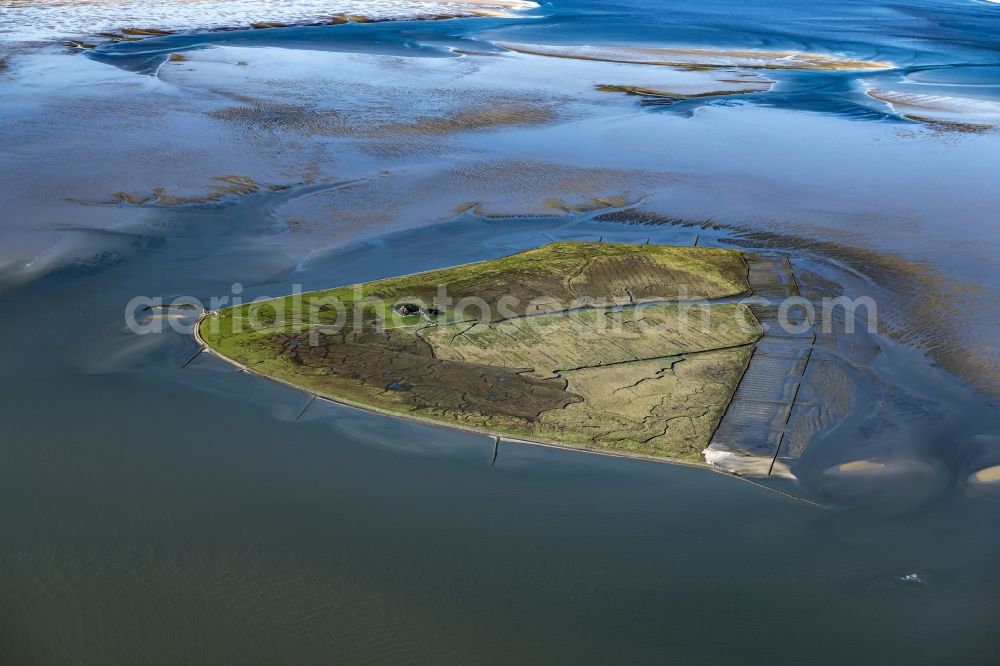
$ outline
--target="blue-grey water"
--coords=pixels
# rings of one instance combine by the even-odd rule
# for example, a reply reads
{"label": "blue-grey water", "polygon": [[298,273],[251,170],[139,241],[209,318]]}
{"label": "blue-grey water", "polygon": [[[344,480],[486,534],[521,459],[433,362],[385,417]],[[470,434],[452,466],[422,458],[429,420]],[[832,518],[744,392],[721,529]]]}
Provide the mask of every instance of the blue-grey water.
{"label": "blue-grey water", "polygon": [[[27,187],[4,195],[38,213],[0,224],[0,258],[14,257],[16,232],[36,227],[56,230],[67,255],[43,271],[7,266],[2,275],[0,343],[0,662],[12,664],[649,663],[994,664],[1000,649],[1000,491],[966,483],[970,472],[1000,463],[997,401],[939,366],[918,347],[886,338],[870,372],[904,391],[905,401],[874,391],[859,396],[862,407],[821,439],[797,471],[802,483],[769,485],[817,500],[822,509],[733,478],[702,470],[504,443],[494,465],[491,439],[319,403],[307,406],[309,398],[201,355],[191,337],[174,331],[138,337],[125,327],[123,312],[134,295],[220,297],[240,283],[245,298],[350,283],[508,254],[559,237],[691,243],[692,229],[635,227],[593,222],[588,215],[486,219],[466,213],[441,224],[367,236],[301,257],[285,251],[274,231],[278,207],[311,190],[260,193],[218,205],[179,207],[81,207],[81,215],[122,216],[119,226],[73,225],[66,203],[37,202]],[[146,77],[177,49],[222,45],[451,57],[446,47],[489,48],[487,40],[557,43],[657,44],[826,51],[895,63],[898,69],[863,76],[993,100],[1000,98],[1000,5],[983,2],[597,2],[570,0],[544,4],[525,18],[410,22],[179,35],[102,47],[82,56]],[[868,133],[850,140],[875,158],[869,171],[818,181],[816,197],[842,198],[845,212],[881,206],[894,215],[907,200],[931,195],[904,181],[879,180],[883,199],[860,187],[857,199],[841,195],[854,176],[880,178],[883,164],[910,173],[909,155],[946,165],[956,153],[973,162],[938,176],[956,187],[933,195],[964,214],[903,233],[896,226],[872,231],[874,246],[941,258],[935,268],[991,292],[997,285],[997,155],[992,134],[900,145]],[[802,130],[783,145],[826,176],[825,164],[858,166],[815,133],[811,113],[858,125],[904,123],[858,98],[855,72],[784,72],[774,93],[748,97],[749,112],[747,133],[776,131],[768,122]],[[823,473],[843,461],[886,457],[907,462],[894,477],[836,478]],[[761,190],[751,213],[795,205],[799,236],[810,236],[809,206],[778,187]],[[746,195],[734,187],[676,203],[726,220]],[[31,129],[0,155],[6,183],[25,182],[18,166],[48,130]],[[696,169],[729,171],[728,152],[697,133],[706,150]],[[726,229],[704,232],[704,242],[739,246],[741,236]],[[634,109],[645,118],[687,113],[681,106]],[[990,346],[1000,337],[990,318],[976,321]],[[531,138],[514,137],[501,149],[530,151]],[[816,234],[829,234],[836,221],[821,210]],[[75,164],[81,180],[101,165]],[[480,142],[500,150],[504,134]]]}
{"label": "blue-grey water", "polygon": [[[716,0],[709,3],[693,3],[688,0],[633,0],[614,2],[577,0],[546,3],[523,19],[462,19],[441,23],[409,22],[293,27],[281,30],[240,30],[218,34],[184,34],[99,48],[94,57],[142,72],[154,70],[168,53],[214,44],[311,49],[447,57],[449,48],[482,48],[492,40],[544,44],[595,44],[779,50],[850,54],[854,58],[892,62],[893,70],[863,75],[863,80],[905,79],[909,76],[926,85],[920,91],[939,94],[959,85],[989,99],[1000,99],[997,70],[1000,45],[1000,9],[985,1],[946,2],[811,2],[804,0],[787,2]],[[849,84],[859,79],[858,73],[825,72],[776,74],[783,85],[778,95],[768,96],[767,103],[789,108],[854,114],[873,119],[886,117],[854,103]]]}

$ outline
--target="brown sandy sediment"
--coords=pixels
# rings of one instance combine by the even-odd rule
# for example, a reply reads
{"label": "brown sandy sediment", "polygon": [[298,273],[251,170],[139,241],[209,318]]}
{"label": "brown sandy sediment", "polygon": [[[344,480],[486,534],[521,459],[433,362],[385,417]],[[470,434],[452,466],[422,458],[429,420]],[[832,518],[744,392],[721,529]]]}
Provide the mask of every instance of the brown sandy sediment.
{"label": "brown sandy sediment", "polygon": [[[360,231],[367,235],[423,225],[453,218],[455,214],[470,211],[481,217],[560,216],[575,212],[612,208],[636,201],[671,178],[669,174],[623,169],[578,167],[532,160],[495,160],[474,162],[426,172],[406,170],[386,173],[379,177],[348,185],[333,191],[317,193],[290,203],[281,210],[282,219],[296,219],[296,223],[287,225],[301,240],[290,240],[308,248],[322,247],[356,238]],[[427,192],[435,192],[435,197],[428,201]]]}
{"label": "brown sandy sediment", "polygon": [[665,98],[679,100],[685,100],[712,97],[749,94],[770,90],[771,83],[762,83],[760,85],[736,89],[728,89],[716,90],[694,93],[684,93],[676,92],[657,87],[613,84],[599,84],[594,87],[599,91],[604,92],[616,92],[640,96]]}
{"label": "brown sandy sediment", "polygon": [[[636,202],[623,195],[610,194],[579,200],[573,203],[554,197],[543,201],[541,205],[555,212],[568,213],[582,213],[613,208],[621,208]],[[503,215],[489,214],[477,205],[473,210],[477,214],[484,217],[506,217]]]}
{"label": "brown sandy sediment", "polygon": [[283,190],[302,184],[277,185],[273,184],[263,185],[258,183],[250,177],[230,175],[211,178],[216,182],[209,193],[188,195],[168,194],[163,187],[156,187],[146,194],[139,194],[132,192],[115,192],[108,204],[123,204],[138,205],[153,204],[163,206],[180,206],[213,203],[232,197],[244,196],[262,191],[269,191],[274,192]]}
{"label": "brown sandy sediment", "polygon": [[548,214],[601,209],[610,205],[641,199],[645,193],[670,179],[670,175],[641,170],[577,167],[546,162],[521,160],[470,163],[452,168],[438,177],[468,195],[475,196],[476,212],[484,216],[499,217],[527,214]]}
{"label": "brown sandy sediment", "polygon": [[925,262],[911,260],[897,254],[862,248],[830,240],[812,239],[794,235],[743,229],[735,240],[738,244],[766,248],[786,248],[806,252],[830,259],[866,277],[879,307],[878,317],[880,328],[902,343],[924,349],[941,365],[980,389],[1000,396],[1000,374],[996,359],[984,356],[979,350],[965,344],[962,313],[959,301],[975,291],[975,287],[948,279]]}
{"label": "brown sandy sediment", "polygon": [[705,69],[727,68],[760,69],[830,70],[863,71],[889,69],[893,66],[884,62],[862,60],[839,56],[805,52],[723,49],[631,47],[626,46],[550,45],[496,42],[497,46],[513,51],[532,55],[587,60]]}
{"label": "brown sandy sediment", "polygon": [[905,119],[921,123],[927,125],[933,129],[943,132],[955,132],[973,134],[983,134],[992,131],[995,125],[954,121],[950,120],[937,119],[910,113],[902,115]]}
{"label": "brown sandy sediment", "polygon": [[139,41],[140,37],[129,37],[117,32],[97,32],[94,36],[116,41],[132,42]]}
{"label": "brown sandy sediment", "polygon": [[154,28],[124,28],[121,32],[125,35],[129,36],[144,37],[166,36],[174,33],[169,30],[158,29]]}
{"label": "brown sandy sediment", "polygon": [[[438,115],[416,116],[403,120],[408,114],[404,108],[392,116],[386,116],[384,104],[375,109],[324,108],[308,104],[293,104],[244,98],[242,105],[224,107],[208,113],[210,117],[253,131],[271,132],[292,131],[308,135],[386,139],[441,136],[455,133],[505,127],[539,125],[554,122],[559,116],[557,109],[560,100],[544,100],[528,97],[522,98],[500,95],[487,95],[477,101],[479,105],[445,111]],[[450,93],[441,99],[442,104],[450,104],[455,94]]]}
{"label": "brown sandy sediment", "polygon": [[370,130],[372,135],[381,136],[400,134],[429,135],[442,135],[466,131],[523,125],[541,125],[552,121],[559,115],[551,108],[542,106],[518,105],[514,104],[506,107],[493,107],[460,111],[441,117],[429,117],[410,122],[396,123],[387,123]]}
{"label": "brown sandy sediment", "polygon": [[486,57],[502,57],[502,52],[476,50],[453,48],[450,50],[454,53],[467,56]]}
{"label": "brown sandy sediment", "polygon": [[880,331],[903,343],[925,350],[937,363],[976,388],[992,395],[1000,395],[1000,360],[966,337],[962,301],[979,295],[977,287],[947,278],[925,262],[912,260],[891,252],[882,252],[835,240],[806,237],[789,233],[773,232],[711,221],[693,221],[674,218],[649,211],[626,209],[596,216],[594,220],[632,224],[666,224],[674,226],[698,226],[726,232],[732,236],[722,241],[745,247],[803,252],[830,260],[862,277],[872,289],[870,296],[876,298]]}
{"label": "brown sandy sediment", "polygon": [[319,109],[310,105],[302,105],[254,100],[247,100],[247,104],[226,107],[207,113],[209,117],[239,126],[247,130],[267,132],[284,131],[293,131],[310,135],[343,136],[353,133],[350,122],[343,118],[339,112],[333,109]]}
{"label": "brown sandy sediment", "polygon": [[[267,80],[264,94],[238,89],[215,88],[210,91],[231,102],[206,110],[206,116],[252,135],[269,133],[292,132],[308,136],[360,139],[353,147],[357,151],[395,160],[410,154],[454,151],[454,147],[443,143],[439,138],[458,133],[516,127],[540,126],[557,122],[582,113],[574,104],[573,96],[537,88],[522,90],[500,86],[487,88],[455,86],[453,76],[441,81],[442,71],[435,65],[430,73],[426,63],[412,63],[402,58],[381,57],[379,63],[406,76],[430,75],[439,85],[414,84],[388,90],[366,80],[346,80],[333,83],[345,93],[331,96],[327,86],[296,80]],[[454,58],[449,66],[463,72],[476,72],[479,66]],[[220,62],[209,59],[206,66],[218,66]],[[185,76],[184,72],[165,76]]]}
{"label": "brown sandy sediment", "polygon": [[864,93],[869,97],[884,103],[897,115],[906,119],[927,124],[941,130],[974,133],[983,133],[1000,124],[1000,102],[973,98],[935,95],[878,89],[867,85]]}
{"label": "brown sandy sediment", "polygon": [[983,484],[1000,485],[1000,465],[982,469],[970,475],[969,482],[974,485]]}
{"label": "brown sandy sediment", "polygon": [[[151,28],[133,28],[124,28],[114,31],[105,31],[92,33],[92,37],[98,37],[113,42],[134,42],[153,37],[160,37],[174,34],[174,31]],[[95,45],[91,44],[92,49]]]}
{"label": "brown sandy sediment", "polygon": [[692,228],[696,227],[719,230],[724,228],[712,220],[704,220],[698,221],[681,218],[672,217],[664,214],[637,208],[623,208],[623,209],[601,214],[593,218],[597,222],[610,222],[624,224],[653,225],[679,226]]}
{"label": "brown sandy sediment", "polygon": [[560,198],[549,198],[535,204],[528,203],[529,208],[520,212],[515,212],[519,206],[495,209],[491,209],[489,204],[477,201],[460,203],[454,210],[458,214],[470,212],[479,217],[489,219],[502,219],[516,217],[547,217],[579,213],[583,213],[627,206],[636,202],[634,197],[610,194],[580,199],[570,202]]}

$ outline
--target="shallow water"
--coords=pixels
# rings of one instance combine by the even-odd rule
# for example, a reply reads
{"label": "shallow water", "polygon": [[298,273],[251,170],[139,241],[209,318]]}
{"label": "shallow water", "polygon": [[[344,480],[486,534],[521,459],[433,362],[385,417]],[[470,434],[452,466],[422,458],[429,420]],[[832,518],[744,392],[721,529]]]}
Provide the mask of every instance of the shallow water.
{"label": "shallow water", "polygon": [[[242,240],[260,234],[274,195],[223,208],[148,212],[147,230],[98,263],[64,269],[2,296],[4,364],[2,503],[7,536],[0,558],[8,579],[1,644],[12,661],[268,663],[423,659],[456,662],[526,659],[748,661],[841,663],[846,660],[989,661],[996,646],[991,623],[997,608],[996,494],[968,489],[948,451],[969,451],[964,428],[983,425],[981,416],[953,431],[955,441],[939,440],[890,452],[945,471],[914,486],[912,473],[895,482],[834,480],[809,486],[821,498],[859,507],[818,509],[711,472],[503,443],[493,467],[489,439],[317,403],[298,418],[308,398],[203,356],[182,367],[197,347],[179,332],[137,337],[122,328],[122,309],[133,294],[219,296],[240,280],[246,297],[288,292],[293,281],[307,289],[501,255],[554,238],[657,236],[664,241],[684,242],[691,231],[662,231],[559,220],[486,221],[466,217],[442,229],[408,232],[332,252],[297,268]],[[814,472],[854,456],[848,442],[823,446]],[[950,383],[926,367],[922,387],[937,387],[936,403],[955,408],[941,389]],[[890,360],[894,372],[917,372]]]}
{"label": "shallow water", "polygon": [[[964,335],[996,350],[998,263],[997,134],[942,134],[900,120],[861,93],[861,78],[885,88],[996,100],[1000,7],[983,2],[911,3],[574,2],[547,3],[524,18],[312,27],[175,36],[102,47],[87,56],[54,52],[18,56],[0,82],[6,219],[0,222],[0,391],[0,515],[4,593],[0,608],[0,657],[6,663],[238,663],[608,661],[703,663],[993,663],[1000,645],[994,625],[1000,606],[1000,491],[968,482],[975,471],[1000,464],[1000,423],[996,402],[933,362],[920,335],[904,344],[884,336],[871,363],[851,370],[857,409],[815,438],[794,469],[800,481],[770,480],[768,487],[814,499],[821,508],[709,471],[504,443],[492,466],[492,440],[318,402],[200,354],[192,338],[177,332],[140,336],[127,331],[122,316],[131,297],[226,296],[274,296],[500,256],[558,238],[779,247],[802,269],[861,294],[885,265],[860,265],[890,252],[918,267],[905,275],[954,279],[962,288],[939,284]],[[641,107],[636,99],[588,90],[595,82],[644,83],[645,70],[624,65],[512,60],[474,67],[448,48],[491,50],[490,40],[813,50],[899,64],[885,73],[769,72],[776,89],[731,101]],[[333,105],[368,114],[385,99],[356,79],[449,91],[449,106],[515,80],[542,109],[560,95],[558,122],[461,133],[399,153],[365,154],[372,137],[235,130],[204,117],[248,92]],[[632,194],[660,213],[719,222],[715,228],[597,223],[591,213],[536,210],[548,195],[583,204],[600,194]],[[183,208],[102,205],[117,191],[203,193],[208,177],[239,174],[292,188]],[[530,209],[541,216],[488,219],[453,209],[472,199],[490,214]],[[873,250],[874,255],[825,253],[802,238]],[[898,283],[876,285],[888,305],[900,301]],[[428,95],[408,105],[441,113],[440,99]],[[152,76],[175,51],[191,59]],[[286,222],[294,216],[313,226],[296,233]],[[389,107],[403,126],[413,109]],[[630,80],[591,80],[615,71]]]}

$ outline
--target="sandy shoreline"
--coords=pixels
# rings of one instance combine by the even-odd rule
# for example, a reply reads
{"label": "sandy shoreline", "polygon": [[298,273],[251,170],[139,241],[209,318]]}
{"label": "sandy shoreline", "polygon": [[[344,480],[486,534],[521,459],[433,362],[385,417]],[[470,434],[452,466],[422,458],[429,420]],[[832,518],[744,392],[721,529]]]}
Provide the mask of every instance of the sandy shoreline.
{"label": "sandy shoreline", "polygon": [[673,67],[814,70],[860,71],[892,69],[891,63],[855,59],[841,56],[795,51],[779,51],[736,49],[686,48],[575,45],[571,46],[502,42],[495,42],[500,47],[521,53],[552,57]]}

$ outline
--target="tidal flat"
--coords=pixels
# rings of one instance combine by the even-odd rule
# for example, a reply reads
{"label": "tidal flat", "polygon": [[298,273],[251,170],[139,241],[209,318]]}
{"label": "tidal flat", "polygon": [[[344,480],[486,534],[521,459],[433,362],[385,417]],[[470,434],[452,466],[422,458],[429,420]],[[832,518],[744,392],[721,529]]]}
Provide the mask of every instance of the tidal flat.
{"label": "tidal flat", "polygon": [[[732,663],[990,663],[996,656],[1000,498],[1000,368],[998,132],[1000,5],[970,0],[853,3],[687,2],[673,0],[417,3],[0,2],[0,307],[0,388],[4,601],[0,606],[0,661],[12,663],[507,663],[521,661]],[[298,333],[274,329],[267,345],[224,351],[238,366],[202,351],[191,335],[201,312],[349,285],[392,285],[397,277],[481,266],[535,253],[576,289],[573,270],[544,253],[557,246],[668,248],[743,258],[742,272],[697,295],[732,313],[749,311],[761,327],[717,352],[689,337],[654,341],[659,356],[600,336],[527,338],[509,323],[437,321],[423,344],[404,337],[436,314],[392,292],[403,326],[321,346],[291,344]],[[486,434],[349,408],[247,372],[248,361],[295,379],[315,368],[311,392],[386,401],[388,413],[444,408],[453,423],[517,404],[508,420],[588,434],[568,446],[700,463],[692,468],[521,443],[539,433]],[[877,326],[869,330],[867,310],[833,309],[829,327],[799,313],[832,300],[868,297],[878,305]],[[422,364],[429,350],[476,372],[438,377]],[[640,285],[659,290],[678,281],[652,280],[614,293],[616,318]],[[495,276],[489,294],[528,288],[530,281]],[[797,299],[790,335],[775,325],[787,299]],[[629,353],[638,360],[596,368],[587,359]],[[354,378],[323,374],[331,350]],[[651,304],[654,319],[672,321],[674,304]]]}

